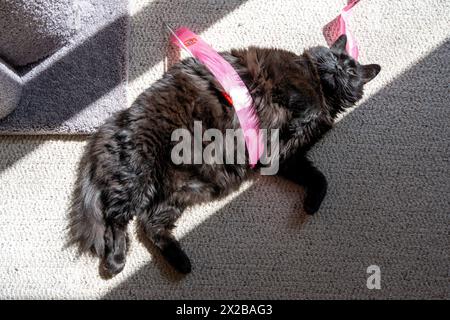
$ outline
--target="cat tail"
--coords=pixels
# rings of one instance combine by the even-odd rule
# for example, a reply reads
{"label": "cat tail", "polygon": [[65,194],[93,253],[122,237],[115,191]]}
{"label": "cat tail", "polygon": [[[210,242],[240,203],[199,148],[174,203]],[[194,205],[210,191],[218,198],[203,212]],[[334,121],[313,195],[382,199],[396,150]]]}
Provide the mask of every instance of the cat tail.
{"label": "cat tail", "polygon": [[68,245],[78,246],[80,253],[90,252],[102,258],[105,252],[105,239],[106,223],[104,217],[102,205],[100,197],[102,193],[95,184],[91,181],[89,173],[90,171],[90,166],[88,163],[83,169],[79,171],[79,176],[77,180],[71,207],[69,214],[69,227],[68,225],[69,236]]}

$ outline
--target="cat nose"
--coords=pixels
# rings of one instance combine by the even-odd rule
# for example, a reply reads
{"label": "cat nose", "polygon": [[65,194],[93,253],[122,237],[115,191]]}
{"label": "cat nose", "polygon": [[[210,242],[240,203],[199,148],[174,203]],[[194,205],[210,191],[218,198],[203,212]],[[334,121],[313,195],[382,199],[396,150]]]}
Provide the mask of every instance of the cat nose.
{"label": "cat nose", "polygon": [[343,70],[341,66],[340,65],[336,65],[335,68],[335,73],[339,73],[338,74],[342,73]]}

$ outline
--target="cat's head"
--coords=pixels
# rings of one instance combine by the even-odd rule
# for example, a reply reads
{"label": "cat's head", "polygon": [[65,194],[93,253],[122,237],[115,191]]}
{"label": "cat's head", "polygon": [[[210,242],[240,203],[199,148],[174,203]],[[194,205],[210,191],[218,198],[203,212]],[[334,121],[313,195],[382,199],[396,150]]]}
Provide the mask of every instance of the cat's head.
{"label": "cat's head", "polygon": [[375,78],[382,68],[377,64],[362,65],[346,53],[347,36],[341,35],[330,48],[319,46],[311,48],[307,52],[315,65],[320,77],[323,92],[328,103],[335,113],[342,111],[346,108],[352,106],[363,97],[363,86],[368,82]]}

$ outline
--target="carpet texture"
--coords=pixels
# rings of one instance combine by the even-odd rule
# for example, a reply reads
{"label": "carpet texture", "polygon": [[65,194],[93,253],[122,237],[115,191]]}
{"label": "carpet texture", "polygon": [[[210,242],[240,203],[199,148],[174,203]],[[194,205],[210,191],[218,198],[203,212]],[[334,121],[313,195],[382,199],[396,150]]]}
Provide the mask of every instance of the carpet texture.
{"label": "carpet texture", "polygon": [[[447,1],[386,1],[361,1],[354,10],[354,33],[360,43],[362,63],[380,63],[382,72],[367,88],[365,99],[356,108],[346,115],[312,152],[311,156],[329,179],[329,192],[318,215],[307,217],[301,210],[303,194],[301,188],[277,177],[264,177],[252,184],[245,184],[239,191],[220,201],[189,209],[180,220],[175,232],[193,263],[193,273],[183,278],[174,273],[148,243],[142,241],[131,224],[131,246],[124,272],[107,281],[99,275],[98,261],[87,257],[78,258],[72,249],[64,249],[64,228],[78,160],[85,144],[84,137],[56,136],[0,136],[0,298],[88,298],[92,299],[159,298],[201,298],[376,299],[387,298],[448,299],[449,242],[448,225],[450,208],[448,91],[450,43],[449,5]],[[278,46],[299,52],[305,47],[324,42],[322,28],[342,7],[344,1],[202,1],[133,1],[131,27],[129,101],[159,77],[175,56],[164,59],[163,51],[154,42],[166,45],[159,21],[165,20],[175,26],[184,22],[220,50],[249,45]],[[368,290],[366,268],[375,264],[381,269],[381,290]],[[226,10],[215,13],[213,22],[208,15],[214,13],[214,3]]]}
{"label": "carpet texture", "polygon": [[128,6],[128,0],[97,1],[93,0],[77,0],[72,3],[76,14],[70,19],[77,30],[76,35],[71,38],[68,44],[49,57],[41,61],[24,67],[18,70],[24,84],[22,95],[19,104],[14,112],[4,119],[0,120],[0,133],[7,134],[36,134],[79,133],[91,132],[109,116],[116,111],[127,107],[127,43],[129,31]]}

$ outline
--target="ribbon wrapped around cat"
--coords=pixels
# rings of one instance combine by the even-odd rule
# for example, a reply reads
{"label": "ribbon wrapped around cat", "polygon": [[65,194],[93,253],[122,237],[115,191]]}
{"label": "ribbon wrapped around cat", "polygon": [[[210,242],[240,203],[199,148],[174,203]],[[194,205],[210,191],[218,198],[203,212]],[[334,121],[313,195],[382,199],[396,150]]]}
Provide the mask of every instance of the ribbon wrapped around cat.
{"label": "ribbon wrapped around cat", "polygon": [[252,168],[257,164],[264,150],[263,137],[260,131],[258,118],[256,114],[253,100],[246,86],[234,68],[217,52],[196,34],[184,27],[178,29],[174,32],[168,27],[172,34],[171,42],[185,50],[192,56],[206,66],[208,70],[212,73],[223,89],[225,98],[233,105],[245,138],[245,143],[249,157],[249,162]]}

